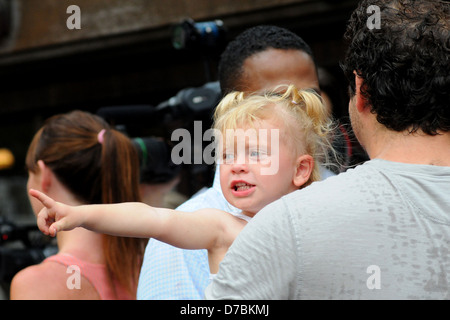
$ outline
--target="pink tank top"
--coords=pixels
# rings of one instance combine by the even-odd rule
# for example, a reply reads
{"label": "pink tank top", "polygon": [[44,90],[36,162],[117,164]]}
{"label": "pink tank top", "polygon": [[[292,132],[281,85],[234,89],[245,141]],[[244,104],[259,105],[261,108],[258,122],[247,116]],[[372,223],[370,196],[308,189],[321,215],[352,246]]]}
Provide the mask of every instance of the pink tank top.
{"label": "pink tank top", "polygon": [[[55,262],[63,265],[67,267],[74,265],[79,267],[81,275],[91,283],[98,293],[101,300],[132,300],[136,298],[131,295],[117,281],[113,281],[114,287],[110,283],[106,266],[103,264],[97,264],[86,262],[71,255],[65,254],[56,254],[45,259],[44,262]],[[71,275],[68,272],[68,277]]]}

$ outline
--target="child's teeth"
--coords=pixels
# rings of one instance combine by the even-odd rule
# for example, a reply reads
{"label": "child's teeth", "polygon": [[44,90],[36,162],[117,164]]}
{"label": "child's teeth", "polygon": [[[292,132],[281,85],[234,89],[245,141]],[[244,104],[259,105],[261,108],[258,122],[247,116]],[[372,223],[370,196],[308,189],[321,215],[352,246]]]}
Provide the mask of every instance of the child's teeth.
{"label": "child's teeth", "polygon": [[235,190],[238,191],[242,191],[247,190],[251,188],[251,186],[245,183],[237,183],[235,186]]}

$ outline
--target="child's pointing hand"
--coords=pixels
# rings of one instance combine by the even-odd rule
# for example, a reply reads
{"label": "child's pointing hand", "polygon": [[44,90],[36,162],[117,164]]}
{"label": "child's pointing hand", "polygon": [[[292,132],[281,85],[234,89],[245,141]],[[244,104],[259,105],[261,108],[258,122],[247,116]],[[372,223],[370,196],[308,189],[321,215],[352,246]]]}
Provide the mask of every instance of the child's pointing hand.
{"label": "child's pointing hand", "polygon": [[75,221],[70,221],[74,218],[69,217],[68,213],[70,206],[57,202],[43,193],[34,189],[30,189],[29,194],[40,201],[44,206],[44,207],[39,213],[37,217],[37,224],[40,231],[47,235],[54,237],[57,232],[61,231],[70,230],[78,226]]}

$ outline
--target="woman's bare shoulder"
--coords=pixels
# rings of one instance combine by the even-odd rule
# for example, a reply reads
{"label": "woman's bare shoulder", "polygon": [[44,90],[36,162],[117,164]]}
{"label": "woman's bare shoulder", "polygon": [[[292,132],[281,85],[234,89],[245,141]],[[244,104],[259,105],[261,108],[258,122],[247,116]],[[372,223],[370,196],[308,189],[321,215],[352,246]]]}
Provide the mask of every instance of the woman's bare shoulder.
{"label": "woman's bare shoulder", "polygon": [[[32,300],[36,299],[40,300],[67,299],[98,299],[99,297],[94,287],[85,279],[80,275],[76,275],[65,266],[61,264],[50,262],[43,262],[39,264],[30,266],[22,270],[15,275],[11,283],[10,296],[11,300]],[[75,280],[79,280],[79,286],[73,286]],[[72,278],[79,276],[77,279]]]}

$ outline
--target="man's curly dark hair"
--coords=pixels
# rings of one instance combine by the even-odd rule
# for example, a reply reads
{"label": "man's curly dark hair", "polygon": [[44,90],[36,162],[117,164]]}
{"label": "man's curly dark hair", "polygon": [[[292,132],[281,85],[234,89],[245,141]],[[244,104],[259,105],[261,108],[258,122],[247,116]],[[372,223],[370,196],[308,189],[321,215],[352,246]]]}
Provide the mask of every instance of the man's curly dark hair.
{"label": "man's curly dark hair", "polygon": [[[355,85],[354,70],[363,79],[362,92],[380,123],[392,130],[413,132],[422,131],[429,135],[450,131],[450,106],[449,102],[450,80],[450,63],[449,2],[434,0],[362,0],[350,18],[345,35],[349,45],[342,68],[350,83],[350,95],[355,95]],[[367,11],[373,4],[380,9],[381,28],[369,28],[367,22],[373,13]]]}
{"label": "man's curly dark hair", "polygon": [[243,69],[243,64],[246,59],[253,55],[271,48],[278,49],[292,49],[302,51],[308,54],[315,63],[312,51],[308,44],[300,37],[291,31],[281,27],[268,25],[259,25],[248,29],[241,33],[232,41],[228,44],[221,56],[218,68],[219,81],[221,86],[221,90],[224,95],[236,89],[242,77]]}

